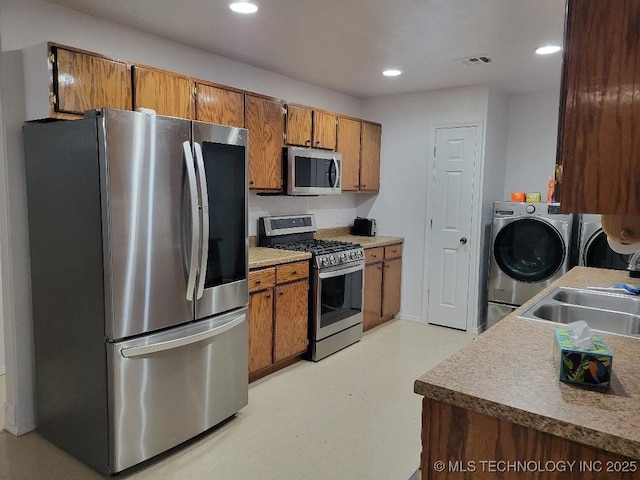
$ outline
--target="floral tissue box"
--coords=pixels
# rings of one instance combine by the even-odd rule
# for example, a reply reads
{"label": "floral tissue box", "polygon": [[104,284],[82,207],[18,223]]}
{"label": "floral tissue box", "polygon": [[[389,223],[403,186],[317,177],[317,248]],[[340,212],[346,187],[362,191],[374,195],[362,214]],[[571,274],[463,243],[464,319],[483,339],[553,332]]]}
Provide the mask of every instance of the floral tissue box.
{"label": "floral tissue box", "polygon": [[585,349],[574,345],[570,336],[568,328],[558,327],[555,331],[554,359],[559,375],[560,381],[600,388],[610,388],[613,354],[600,336],[592,333],[592,339],[595,349]]}

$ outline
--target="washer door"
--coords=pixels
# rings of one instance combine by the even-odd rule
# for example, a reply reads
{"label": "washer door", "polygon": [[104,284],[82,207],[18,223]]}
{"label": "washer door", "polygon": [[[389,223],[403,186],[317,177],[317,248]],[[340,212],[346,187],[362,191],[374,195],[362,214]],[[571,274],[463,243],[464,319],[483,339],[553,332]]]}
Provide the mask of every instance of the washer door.
{"label": "washer door", "polygon": [[518,281],[528,283],[536,283],[546,280],[556,273],[563,263],[566,252],[563,240],[558,231],[547,223],[533,218],[525,218],[516,220],[508,224],[499,231],[495,238],[493,250],[495,260],[501,270],[510,277]]}
{"label": "washer door", "polygon": [[582,253],[583,257],[582,264],[589,267],[606,268],[620,270],[626,270],[631,256],[618,253],[612,250],[608,244],[606,235],[602,229],[598,229],[588,240]]}

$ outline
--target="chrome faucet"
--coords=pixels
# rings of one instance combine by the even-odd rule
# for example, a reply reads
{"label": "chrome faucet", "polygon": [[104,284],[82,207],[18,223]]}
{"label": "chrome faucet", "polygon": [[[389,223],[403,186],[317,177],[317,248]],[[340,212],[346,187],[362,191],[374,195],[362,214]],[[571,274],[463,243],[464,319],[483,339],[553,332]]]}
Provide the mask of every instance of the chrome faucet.
{"label": "chrome faucet", "polygon": [[636,278],[640,278],[640,249],[630,256],[629,263],[627,269],[629,272],[630,277]]}

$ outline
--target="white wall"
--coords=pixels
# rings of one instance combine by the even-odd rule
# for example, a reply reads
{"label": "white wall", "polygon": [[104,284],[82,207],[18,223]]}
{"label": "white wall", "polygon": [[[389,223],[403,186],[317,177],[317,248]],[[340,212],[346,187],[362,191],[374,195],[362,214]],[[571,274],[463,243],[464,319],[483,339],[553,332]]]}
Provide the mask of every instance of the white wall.
{"label": "white wall", "polygon": [[507,159],[507,165],[504,188],[504,200],[510,200],[510,192],[540,192],[543,200],[546,201],[548,182],[549,176],[553,177],[556,157],[557,130],[559,107],[559,89],[555,91],[511,96],[509,110],[509,121]]}
{"label": "white wall", "polygon": [[[2,306],[0,319],[7,339],[7,377],[6,428],[16,434],[31,430],[35,424],[33,401],[31,321],[28,244],[21,125],[25,118],[21,55],[17,50],[47,41],[53,41],[133,62],[142,63],[301,104],[306,104],[352,116],[361,116],[359,99],[291,79],[132,29],[114,24],[39,0],[0,0],[0,43],[3,53],[2,90],[3,103],[1,109],[7,148],[0,149],[0,184],[3,188],[0,197],[0,279]],[[348,194],[325,200],[250,196],[250,233],[255,235],[256,219],[259,215],[310,211],[316,213],[319,228],[344,225],[355,217],[356,205],[355,195]]]}
{"label": "white wall", "polygon": [[[425,277],[429,273],[424,271],[424,249],[426,233],[428,181],[430,177],[429,167],[433,157],[433,127],[441,125],[462,123],[475,121],[484,123],[487,115],[488,87],[480,86],[372,98],[363,100],[362,115],[383,124],[381,155],[383,160],[381,166],[381,187],[379,195],[372,197],[359,197],[357,211],[359,216],[371,216],[377,220],[379,235],[404,236],[401,317],[417,321],[423,321],[422,302]],[[504,187],[500,184],[500,193]]]}

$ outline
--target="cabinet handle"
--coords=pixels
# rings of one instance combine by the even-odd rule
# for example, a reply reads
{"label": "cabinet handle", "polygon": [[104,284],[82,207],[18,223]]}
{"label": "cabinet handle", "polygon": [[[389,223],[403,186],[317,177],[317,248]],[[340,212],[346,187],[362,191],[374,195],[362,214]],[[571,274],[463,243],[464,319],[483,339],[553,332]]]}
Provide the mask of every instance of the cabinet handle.
{"label": "cabinet handle", "polygon": [[279,296],[283,296],[284,292],[283,291],[279,291],[278,294]]}
{"label": "cabinet handle", "polygon": [[265,296],[266,299],[270,299],[271,297],[271,295],[269,294]]}
{"label": "cabinet handle", "polygon": [[251,179],[249,182],[249,185],[253,185],[254,183],[253,179],[252,181]]}
{"label": "cabinet handle", "polygon": [[386,264],[385,263],[384,268],[389,268],[389,266],[390,265]]}
{"label": "cabinet handle", "polygon": [[291,273],[292,275],[296,275],[298,273],[297,270],[293,270]]}
{"label": "cabinet handle", "polygon": [[255,284],[257,285],[261,284],[261,280],[255,280]]}
{"label": "cabinet handle", "polygon": [[362,188],[366,188],[366,185],[364,184],[361,185]]}
{"label": "cabinet handle", "polygon": [[370,255],[373,257],[371,258],[375,258],[373,259],[377,258],[377,255],[375,254]]}
{"label": "cabinet handle", "polygon": [[307,140],[306,142],[305,140],[305,146],[311,146],[311,140]]}
{"label": "cabinet handle", "polygon": [[383,268],[383,266],[381,265],[377,267],[377,269],[382,270]]}

